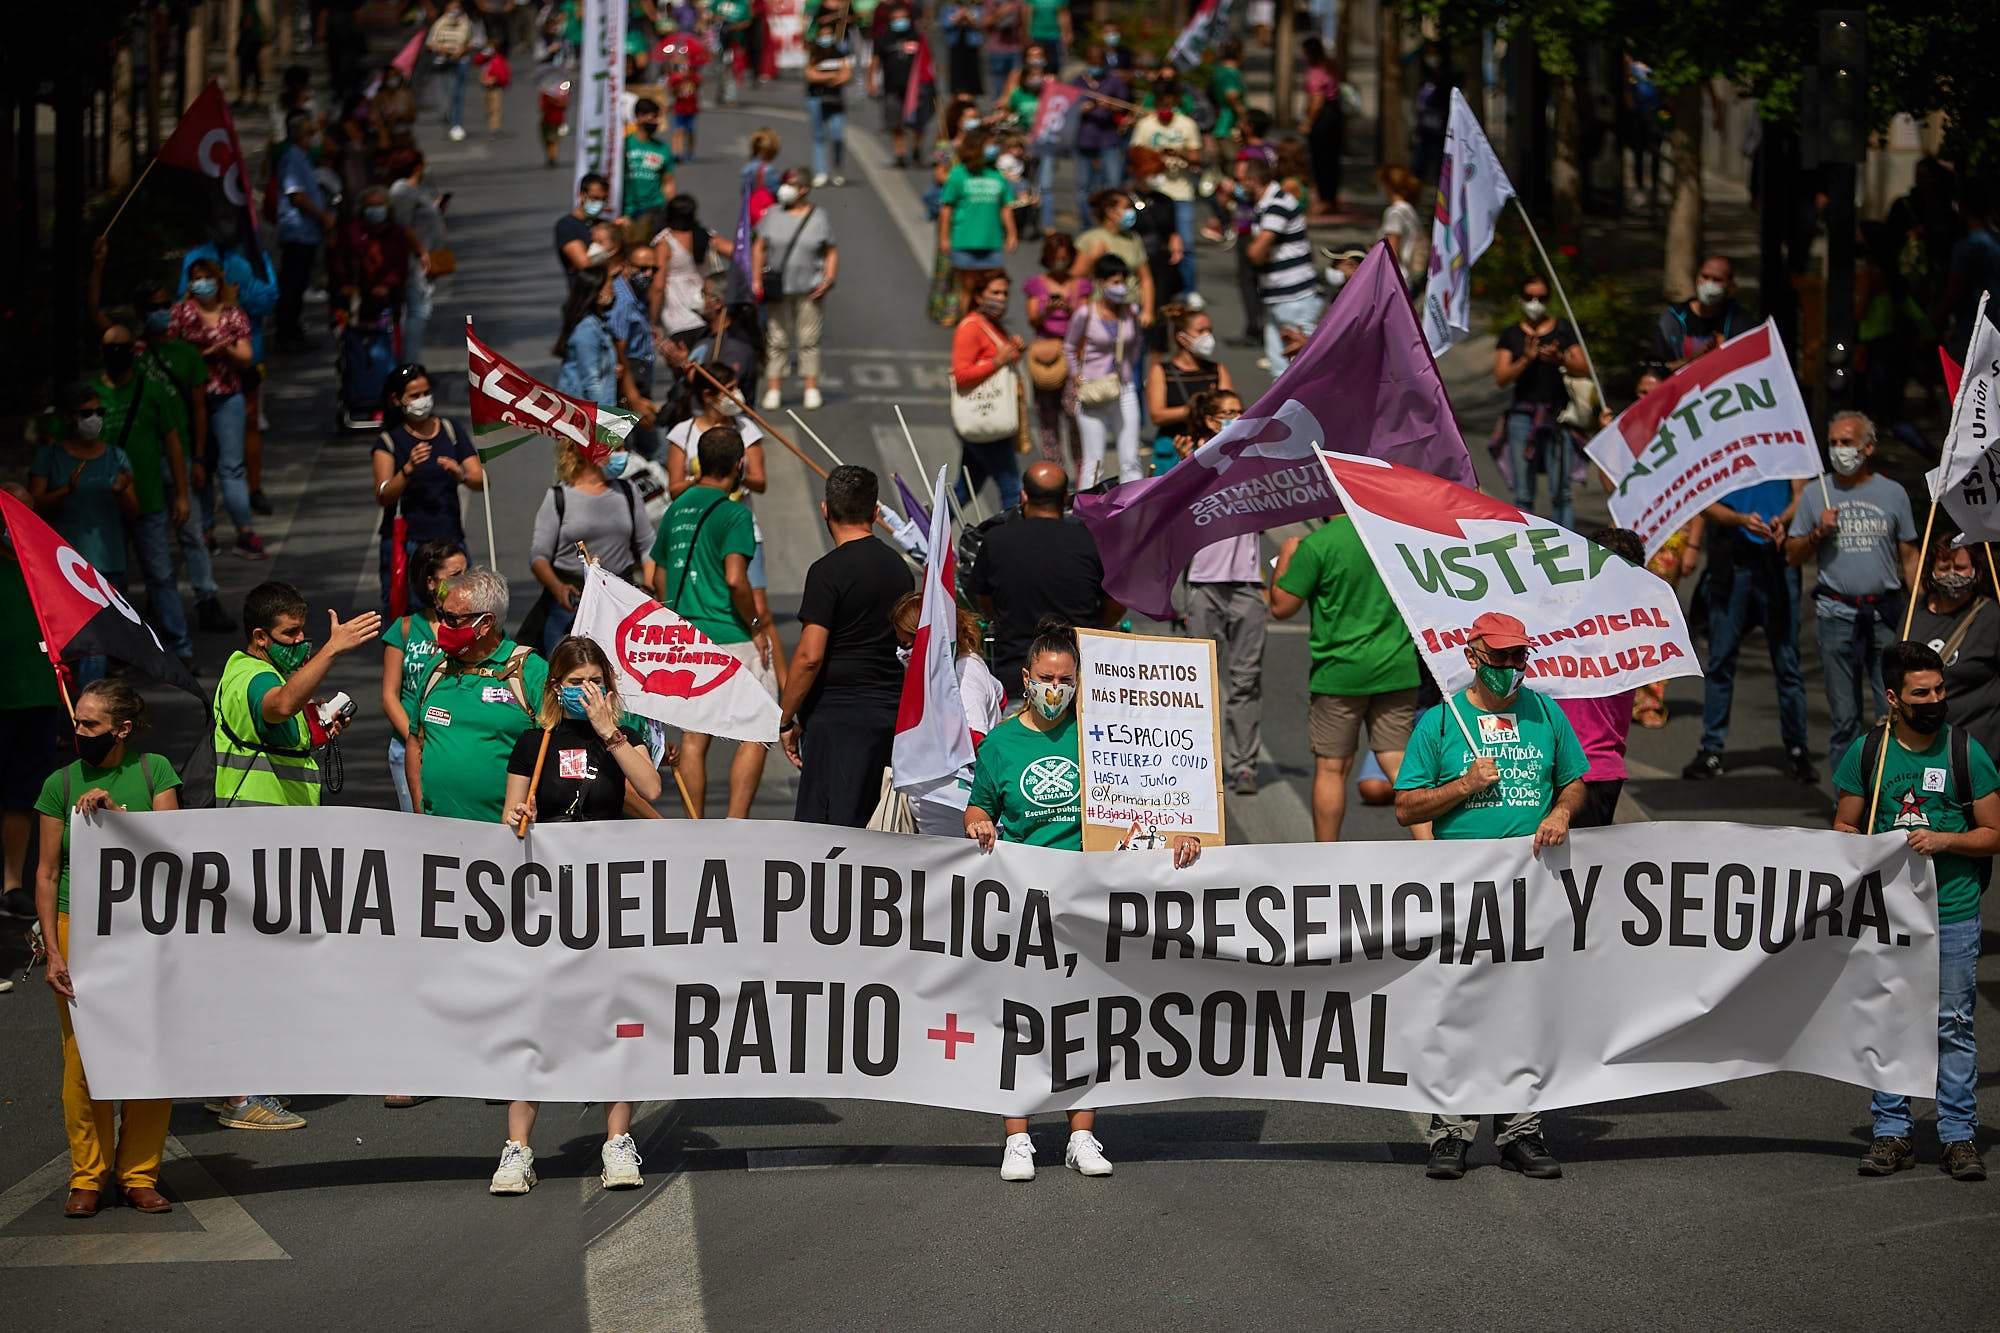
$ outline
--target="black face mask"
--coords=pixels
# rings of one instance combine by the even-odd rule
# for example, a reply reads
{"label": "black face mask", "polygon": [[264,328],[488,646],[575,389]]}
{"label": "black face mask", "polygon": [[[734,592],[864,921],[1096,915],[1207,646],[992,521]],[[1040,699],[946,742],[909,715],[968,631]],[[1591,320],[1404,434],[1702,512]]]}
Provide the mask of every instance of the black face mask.
{"label": "black face mask", "polygon": [[135,362],[136,348],[130,343],[111,343],[102,345],[101,353],[104,367],[112,375],[121,376],[130,371]]}
{"label": "black face mask", "polygon": [[1934,735],[1944,727],[1948,720],[1949,699],[1931,701],[1926,703],[1905,705],[1909,724],[1917,733],[1924,735]]}
{"label": "black face mask", "polygon": [[79,732],[74,735],[74,748],[80,760],[93,767],[103,767],[111,752],[119,744],[119,737],[107,731],[94,735],[85,735]]}

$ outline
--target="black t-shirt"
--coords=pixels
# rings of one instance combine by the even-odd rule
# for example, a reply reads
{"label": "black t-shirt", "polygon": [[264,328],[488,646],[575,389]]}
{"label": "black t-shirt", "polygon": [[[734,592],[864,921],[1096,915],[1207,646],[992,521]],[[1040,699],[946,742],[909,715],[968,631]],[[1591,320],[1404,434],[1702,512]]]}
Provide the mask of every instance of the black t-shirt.
{"label": "black t-shirt", "polygon": [[1042,617],[1057,617],[1072,625],[1093,626],[1098,622],[1103,596],[1103,565],[1093,537],[1081,524],[1063,519],[1024,517],[996,525],[987,534],[978,560],[966,574],[965,591],[993,598],[995,612],[993,670],[1010,694],[1021,693],[1021,672],[1036,624]]}
{"label": "black t-shirt", "polygon": [[572,271],[572,266],[563,252],[566,244],[572,241],[580,241],[588,248],[591,238],[591,223],[570,213],[558,218],[554,228],[554,242],[559,261],[566,273]]}
{"label": "black t-shirt", "polygon": [[879,88],[883,97],[898,101],[906,100],[908,83],[913,74],[919,49],[919,43],[915,31],[899,33],[885,31],[875,42],[875,53],[881,69]]}
{"label": "black t-shirt", "polygon": [[829,632],[825,659],[802,711],[811,711],[829,690],[894,699],[900,691],[904,671],[896,653],[898,645],[890,617],[895,602],[915,587],[909,568],[887,545],[872,536],[845,542],[813,563],[805,579],[799,614],[800,623],[821,625]]}
{"label": "black t-shirt", "polygon": [[[589,722],[563,718],[551,731],[536,795],[537,820],[544,823],[593,821],[619,818],[623,810],[626,780],[616,760]],[[543,733],[533,726],[520,735],[509,759],[508,772],[512,776],[533,777]],[[643,749],[645,740],[629,728],[620,727],[629,744]]]}
{"label": "black t-shirt", "polygon": [[1656,360],[1668,363],[1680,362],[1705,353],[1707,340],[1718,333],[1725,340],[1748,329],[1752,324],[1745,312],[1732,298],[1725,301],[1715,317],[1701,315],[1692,300],[1670,307],[1662,313],[1655,329],[1653,351]]}
{"label": "black t-shirt", "polygon": [[[1545,362],[1537,360],[1530,364],[1512,386],[1514,405],[1525,407],[1544,405],[1558,409],[1568,405],[1568,393],[1561,361]],[[1543,345],[1555,344],[1559,357],[1578,342],[1573,328],[1564,321],[1556,320],[1553,331],[1540,337]],[[1498,335],[1497,345],[1517,358],[1525,356],[1527,332],[1518,322]]]}
{"label": "black t-shirt", "polygon": [[[440,457],[452,457],[462,465],[478,454],[468,431],[448,420],[440,419],[438,432],[429,442],[433,454],[414,469],[397,504],[385,509],[379,535],[392,538],[394,520],[400,514],[406,522],[406,540],[419,543],[443,538],[464,544],[458,492],[460,482],[436,461]],[[395,468],[401,470],[420,441],[403,426],[397,426],[378,436],[373,451],[390,453]]]}

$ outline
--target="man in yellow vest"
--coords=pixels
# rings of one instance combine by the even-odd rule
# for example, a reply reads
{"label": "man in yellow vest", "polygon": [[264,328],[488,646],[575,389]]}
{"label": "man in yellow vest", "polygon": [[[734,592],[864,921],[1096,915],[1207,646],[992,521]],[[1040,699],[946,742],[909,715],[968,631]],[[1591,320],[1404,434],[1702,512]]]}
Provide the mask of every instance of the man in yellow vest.
{"label": "man in yellow vest", "polygon": [[[303,596],[289,584],[268,581],[253,589],[245,598],[243,620],[249,642],[229,659],[221,675],[214,705],[215,792],[217,808],[245,806],[318,806],[321,802],[320,773],[301,714],[316,703],[315,697],[336,658],[379,637],[380,616],[372,611],[343,622],[331,611],[328,641],[317,652],[304,633],[308,606]],[[285,1109],[277,1097],[264,1095],[222,1099],[209,1105],[225,1128],[284,1130],[303,1128],[304,1118]],[[326,730],[335,737],[346,723],[337,717]]]}

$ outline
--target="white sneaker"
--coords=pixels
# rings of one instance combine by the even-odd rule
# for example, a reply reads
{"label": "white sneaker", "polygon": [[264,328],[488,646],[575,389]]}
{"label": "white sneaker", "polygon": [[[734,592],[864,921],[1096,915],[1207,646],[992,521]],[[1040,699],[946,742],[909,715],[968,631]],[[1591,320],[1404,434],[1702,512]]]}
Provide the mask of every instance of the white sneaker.
{"label": "white sneaker", "polygon": [[761,410],[768,412],[779,410],[782,402],[781,393],[777,387],[767,388],[760,401]]}
{"label": "white sneaker", "polygon": [[641,1159],[632,1136],[627,1133],[606,1140],[601,1150],[602,1169],[601,1184],[605,1189],[625,1189],[642,1187],[644,1182],[639,1170]]}
{"label": "white sneaker", "polygon": [[845,177],[835,172],[829,177],[830,183],[833,187],[844,187],[846,183]]}
{"label": "white sneaker", "polygon": [[491,1180],[489,1192],[494,1195],[526,1195],[538,1181],[533,1167],[534,1155],[526,1145],[510,1140],[505,1144],[498,1167]]}
{"label": "white sneaker", "polygon": [[1113,1166],[1104,1155],[1101,1144],[1090,1131],[1076,1131],[1070,1135],[1065,1156],[1065,1165],[1087,1177],[1110,1177],[1113,1173]]}
{"label": "white sneaker", "polygon": [[1006,1140],[1000,1175],[1003,1181],[1016,1182],[1032,1181],[1035,1177],[1034,1150],[1031,1136],[1026,1133],[1010,1134]]}
{"label": "white sneaker", "polygon": [[822,407],[823,403],[822,395],[817,387],[809,387],[804,391],[803,400],[803,405],[806,410],[816,410]]}
{"label": "white sneaker", "polygon": [[816,173],[812,178],[812,186],[815,188],[821,188],[826,187],[829,183],[829,176],[825,173]]}
{"label": "white sneaker", "polygon": [[454,142],[464,141],[468,134],[462,125],[455,124],[450,127],[448,135],[449,139]]}

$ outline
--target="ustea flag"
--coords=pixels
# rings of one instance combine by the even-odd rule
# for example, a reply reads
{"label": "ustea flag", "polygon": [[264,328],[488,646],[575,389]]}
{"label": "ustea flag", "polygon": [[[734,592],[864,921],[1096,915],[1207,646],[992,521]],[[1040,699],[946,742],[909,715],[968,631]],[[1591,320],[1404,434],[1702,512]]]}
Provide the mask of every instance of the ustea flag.
{"label": "ustea flag", "polygon": [[1969,540],[1981,542],[2000,540],[2000,456],[1996,456],[1996,444],[2000,444],[2000,331],[1990,319],[1987,295],[1982,295],[1956,392],[1940,465],[1927,475],[1931,497],[1941,503]]}
{"label": "ustea flag", "polygon": [[1248,411],[1165,475],[1120,485],[1105,495],[1079,495],[1075,510],[1100,547],[1107,591],[1125,605],[1161,620],[1172,618],[1171,588],[1198,550],[1218,541],[1336,512],[1341,507],[1313,453],[1316,446],[1389,459],[1469,486],[1476,485],[1471,461],[1386,242],[1378,242],[1329,309],[1305,348]]}
{"label": "ustea flag", "polygon": [[476,338],[469,316],[466,328],[471,421],[480,458],[488,462],[536,435],[568,441],[593,462],[600,464],[623,443],[638,419],[633,413],[568,396],[533,378]]}
{"label": "ustea flag", "polygon": [[[956,781],[962,771],[969,771],[974,759],[973,739],[960,691],[957,667],[957,618],[951,526],[948,520],[935,523],[930,530],[922,583],[920,619],[903,680],[892,753],[892,767],[897,788],[913,795],[925,794],[936,784]],[[940,469],[934,493],[933,512],[942,513],[949,469]]]}
{"label": "ustea flag", "polygon": [[1813,427],[1775,325],[1769,320],[1681,367],[1595,437],[1586,451],[1615,487],[1608,506],[1615,522],[1640,534],[1649,557],[1704,508],[1734,490],[1764,480],[1813,477],[1821,471]]}
{"label": "ustea flag", "polygon": [[1441,353],[1470,332],[1471,267],[1492,243],[1497,216],[1515,192],[1462,92],[1452,89],[1446,143],[1440,173],[1423,316],[1424,335],[1433,354]]}
{"label": "ustea flag", "polygon": [[1437,682],[1449,694],[1473,681],[1463,650],[1471,624],[1481,612],[1499,611],[1520,618],[1534,642],[1527,683],[1553,697],[1601,697],[1672,676],[1701,674],[1672,585],[1570,531],[1491,497],[1422,472],[1367,458],[1328,454],[1324,466]]}
{"label": "ustea flag", "polygon": [[595,561],[586,566],[586,582],[578,607],[573,632],[596,641],[614,667],[621,704],[628,711],[684,730],[744,741],[774,742],[778,739],[779,705],[741,659],[708,640],[696,627],[622,579],[612,578]]}

